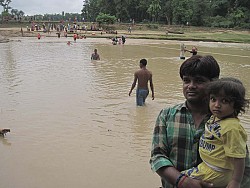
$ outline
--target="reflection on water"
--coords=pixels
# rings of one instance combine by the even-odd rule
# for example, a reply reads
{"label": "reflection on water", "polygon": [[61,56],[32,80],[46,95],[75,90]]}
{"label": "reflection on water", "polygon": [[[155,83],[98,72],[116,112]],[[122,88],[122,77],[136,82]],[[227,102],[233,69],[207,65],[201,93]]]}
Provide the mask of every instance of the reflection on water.
{"label": "reflection on water", "polygon": [[[1,187],[39,188],[70,187],[74,188],[83,187],[97,188],[101,186],[113,188],[142,187],[148,188],[159,187],[160,183],[158,176],[152,174],[149,164],[150,149],[152,132],[155,120],[160,110],[164,107],[183,101],[181,82],[178,75],[178,70],[182,61],[178,59],[179,51],[179,42],[156,41],[146,44],[144,40],[136,40],[130,41],[124,46],[119,45],[115,46],[111,45],[110,41],[105,39],[98,41],[94,39],[79,40],[68,47],[66,39],[50,38],[44,38],[39,41],[33,38],[28,39],[24,38],[19,42],[0,44],[0,109],[0,119],[1,127],[10,128],[11,132],[4,138],[0,138],[1,161],[0,182]],[[250,85],[248,76],[250,72],[249,57],[249,45],[224,44],[216,43],[197,43],[200,54],[213,54],[220,64],[222,76],[234,76],[240,78],[249,90]],[[145,107],[135,107],[135,92],[131,97],[127,96],[133,80],[133,72],[139,68],[138,63],[141,58],[148,58],[148,68],[152,71],[156,97],[153,102],[149,96]],[[250,114],[248,111],[241,119],[250,135]],[[101,61],[90,61],[90,55],[95,47],[101,55]]]}

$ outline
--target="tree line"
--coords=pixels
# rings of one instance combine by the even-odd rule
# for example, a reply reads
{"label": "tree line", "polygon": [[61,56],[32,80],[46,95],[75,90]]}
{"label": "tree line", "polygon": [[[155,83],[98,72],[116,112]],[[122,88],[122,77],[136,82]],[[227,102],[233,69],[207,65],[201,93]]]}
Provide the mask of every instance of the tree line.
{"label": "tree line", "polygon": [[[250,29],[250,0],[83,0],[82,14],[63,13],[58,14],[33,15],[33,19],[39,18],[42,21],[49,20],[56,21],[63,20],[95,22],[97,21],[109,19],[125,23],[133,22],[138,23],[155,23],[173,25],[187,25],[198,26],[213,27],[236,28],[241,28]],[[0,4],[3,8],[2,17],[9,16],[26,19],[30,19],[30,17],[24,16],[24,11],[13,9],[9,6],[12,0],[0,0]]]}
{"label": "tree line", "polygon": [[250,0],[85,0],[83,3],[82,16],[89,21],[95,21],[99,14],[105,14],[116,17],[120,22],[129,22],[134,19],[136,23],[148,22],[155,23],[160,23],[172,25],[181,25],[204,26],[208,27],[243,28],[250,29]]}

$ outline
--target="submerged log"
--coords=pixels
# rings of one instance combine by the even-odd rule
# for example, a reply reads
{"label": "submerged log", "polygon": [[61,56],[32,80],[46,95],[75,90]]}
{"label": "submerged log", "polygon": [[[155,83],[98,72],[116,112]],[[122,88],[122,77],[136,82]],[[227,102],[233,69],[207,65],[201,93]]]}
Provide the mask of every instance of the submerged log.
{"label": "submerged log", "polygon": [[170,33],[177,34],[184,34],[184,32],[176,31],[167,30],[166,33],[166,34]]}

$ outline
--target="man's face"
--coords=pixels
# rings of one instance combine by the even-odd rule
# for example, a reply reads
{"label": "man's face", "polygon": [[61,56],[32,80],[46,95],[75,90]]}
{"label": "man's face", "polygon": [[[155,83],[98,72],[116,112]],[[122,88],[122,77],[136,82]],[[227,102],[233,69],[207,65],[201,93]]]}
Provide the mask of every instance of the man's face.
{"label": "man's face", "polygon": [[209,79],[203,76],[197,75],[195,76],[183,76],[183,93],[187,101],[191,103],[198,103],[203,101],[206,96],[206,92],[205,92],[207,84],[211,81]]}

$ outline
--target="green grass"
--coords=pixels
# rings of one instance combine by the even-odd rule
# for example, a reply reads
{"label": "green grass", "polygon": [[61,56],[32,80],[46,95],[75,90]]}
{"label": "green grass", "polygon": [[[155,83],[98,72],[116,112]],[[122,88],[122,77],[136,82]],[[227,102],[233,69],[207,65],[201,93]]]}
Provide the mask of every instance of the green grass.
{"label": "green grass", "polygon": [[223,32],[217,31],[219,32],[207,33],[194,32],[190,33],[185,33],[185,38],[193,39],[198,40],[214,41],[229,42],[250,43],[250,35],[249,33],[234,31],[227,32]]}

